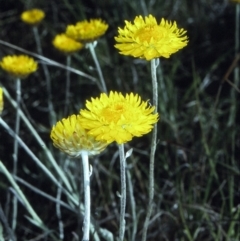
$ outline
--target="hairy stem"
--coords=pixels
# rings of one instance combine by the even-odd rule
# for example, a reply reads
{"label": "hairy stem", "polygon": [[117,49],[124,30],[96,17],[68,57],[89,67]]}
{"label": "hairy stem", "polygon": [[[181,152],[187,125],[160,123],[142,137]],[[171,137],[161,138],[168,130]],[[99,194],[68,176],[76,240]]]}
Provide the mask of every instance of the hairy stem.
{"label": "hairy stem", "polygon": [[[50,76],[48,68],[46,64],[42,64],[43,69],[45,77],[47,89],[47,93],[48,99],[47,98],[48,104],[48,109],[50,121],[50,124],[55,124],[56,122],[56,116],[53,105],[52,101],[52,97],[51,82]],[[43,55],[41,43],[38,31],[38,29],[35,25],[35,27],[33,27],[33,31],[35,40],[36,41],[37,49],[39,55]]]}
{"label": "hairy stem", "polygon": [[[70,72],[67,68],[66,73],[66,83],[65,98],[64,116],[68,115],[67,114],[70,102],[69,100],[70,94]],[[72,56],[68,55],[66,61],[67,62],[66,65],[68,67],[70,67],[71,63],[71,57]]]}
{"label": "hairy stem", "polygon": [[83,151],[82,154],[83,173],[84,179],[84,216],[83,233],[83,237],[82,241],[89,241],[90,223],[90,183],[90,177],[89,166],[88,153]]}
{"label": "hairy stem", "polygon": [[119,149],[120,165],[121,189],[120,202],[120,217],[119,236],[119,241],[123,241],[124,240],[125,226],[125,218],[126,200],[126,160],[124,152],[124,144],[120,144],[118,145]]}
{"label": "hairy stem", "polygon": [[[66,186],[68,190],[72,193],[73,190],[69,181],[66,175],[63,171],[59,166],[54,158],[52,154],[38,133],[25,115],[21,110],[20,108],[19,110],[20,118],[21,118],[24,123],[25,123],[29,130],[35,138],[43,150],[45,154],[48,158],[54,168]],[[4,94],[6,97],[10,102],[14,108],[17,108],[17,104],[16,103],[12,98],[8,92],[4,87],[2,87],[4,92]]]}
{"label": "hairy stem", "polygon": [[95,52],[95,44],[97,43],[93,42],[95,43],[91,43],[87,44],[87,46],[89,49],[94,61],[95,65],[96,66],[99,77],[101,84],[101,85],[103,92],[107,93],[107,89],[103,75],[101,69],[100,65]]}
{"label": "hairy stem", "polygon": [[[16,111],[15,132],[14,141],[13,162],[13,175],[16,176],[17,174],[18,156],[18,145],[17,136],[19,135],[20,123],[20,117],[19,110],[20,112],[21,94],[21,81],[18,77],[16,80],[16,104],[17,102]],[[17,221],[18,204],[16,195],[13,198],[13,205],[12,224],[12,230],[14,231],[16,227]]]}
{"label": "hairy stem", "polygon": [[[144,223],[142,241],[146,241],[147,236],[147,232],[150,219],[152,212],[153,203],[154,195],[154,166],[155,156],[157,141],[157,124],[155,124],[153,130],[151,144],[150,160],[149,169],[149,199],[146,218]],[[153,105],[155,106],[155,110],[154,113],[158,112],[157,111],[158,101],[158,87],[156,71],[157,65],[157,60],[153,59],[152,61],[151,59],[151,71],[152,79],[153,99]]]}
{"label": "hairy stem", "polygon": [[0,169],[5,175],[11,184],[12,185],[19,196],[25,207],[29,213],[32,217],[34,221],[34,223],[38,226],[42,228],[44,228],[43,222],[42,221],[36,213],[29,202],[28,201],[18,185],[15,181],[12,176],[2,162],[0,160]]}

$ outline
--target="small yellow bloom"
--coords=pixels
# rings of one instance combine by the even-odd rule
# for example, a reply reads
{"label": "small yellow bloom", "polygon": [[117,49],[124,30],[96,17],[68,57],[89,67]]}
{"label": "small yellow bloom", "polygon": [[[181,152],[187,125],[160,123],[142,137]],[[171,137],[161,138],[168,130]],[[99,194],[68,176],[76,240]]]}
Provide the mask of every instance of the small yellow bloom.
{"label": "small yellow bloom", "polygon": [[78,41],[85,42],[91,42],[95,40],[104,34],[108,28],[108,24],[106,24],[103,20],[99,19],[90,19],[90,21],[85,20],[80,22],[77,22],[76,25],[68,25],[66,31],[66,33],[69,37],[74,39]]}
{"label": "small yellow bloom", "polygon": [[21,20],[26,23],[32,25],[36,25],[41,22],[44,18],[45,17],[45,13],[42,10],[38,9],[32,9],[30,10],[24,11],[21,15]]}
{"label": "small yellow bloom", "polygon": [[36,71],[38,66],[37,62],[32,58],[28,56],[24,55],[14,55],[10,56],[7,56],[2,59],[0,63],[0,65],[4,71],[5,70],[8,73],[16,78],[24,78],[28,76],[30,74]]}
{"label": "small yellow bloom", "polygon": [[118,28],[118,35],[115,39],[117,43],[115,46],[119,51],[120,49],[120,54],[132,56],[138,58],[143,58],[147,60],[151,60],[155,58],[163,57],[168,58],[174,53],[186,46],[188,42],[188,39],[186,35],[186,31],[183,29],[178,29],[176,22],[168,21],[162,18],[160,24],[157,23],[156,18],[151,15],[145,17],[145,19],[141,16],[137,16],[134,20],[133,25],[131,22],[125,21],[126,26],[122,29]]}
{"label": "small yellow bloom", "polygon": [[0,86],[0,116],[3,110],[4,105],[3,96],[3,90]]}
{"label": "small yellow bloom", "polygon": [[111,91],[108,97],[105,93],[100,94],[100,98],[92,99],[86,102],[86,109],[80,111],[81,118],[80,119],[80,123],[83,127],[89,131],[88,133],[93,136],[98,140],[106,141],[109,143],[115,141],[120,144],[130,141],[134,136],[139,137],[146,134],[152,130],[153,126],[158,120],[158,114],[154,112],[155,107],[150,107],[148,102],[143,102],[140,96],[131,93],[124,96],[120,93],[114,92]]}
{"label": "small yellow bloom", "polygon": [[53,41],[53,43],[54,47],[63,52],[67,54],[70,54],[76,52],[84,47],[84,45],[67,36],[66,34],[59,34],[57,35],[56,35]]}
{"label": "small yellow bloom", "polygon": [[53,145],[58,148],[72,157],[78,157],[84,151],[88,152],[89,155],[95,155],[100,153],[106,148],[107,144],[105,141],[96,141],[94,137],[88,135],[86,130],[83,128],[79,122],[80,116],[78,115],[72,115],[67,118],[63,118],[62,120],[57,122],[55,126],[53,126],[51,132],[50,136],[53,141]]}

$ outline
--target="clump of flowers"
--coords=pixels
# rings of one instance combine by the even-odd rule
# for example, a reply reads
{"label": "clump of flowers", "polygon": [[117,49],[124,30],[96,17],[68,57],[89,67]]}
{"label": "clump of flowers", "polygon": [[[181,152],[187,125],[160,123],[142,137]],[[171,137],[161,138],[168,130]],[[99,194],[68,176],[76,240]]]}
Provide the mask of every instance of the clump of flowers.
{"label": "clump of flowers", "polygon": [[119,144],[125,143],[131,140],[134,136],[139,137],[150,132],[152,130],[153,126],[158,120],[158,113],[153,113],[155,108],[154,106],[150,106],[148,102],[142,101],[140,96],[136,94],[130,93],[125,96],[121,93],[111,91],[109,95],[102,93],[99,98],[92,98],[91,101],[87,101],[86,104],[87,109],[80,110],[81,119],[79,120],[82,127],[88,130],[88,133],[96,138],[96,140],[105,141],[108,143],[115,141]]}
{"label": "clump of flowers", "polygon": [[144,18],[141,16],[137,16],[132,23],[128,21],[125,21],[125,28],[118,28],[118,35],[115,39],[117,43],[115,46],[120,52],[120,54],[127,55],[148,60],[161,57],[169,58],[171,54],[176,52],[186,46],[188,42],[188,38],[184,29],[179,29],[175,21],[173,23],[162,18],[160,23],[158,24],[155,17],[149,15]]}
{"label": "clump of flowers", "polygon": [[63,118],[62,120],[57,122],[55,126],[53,126],[50,135],[51,138],[55,147],[66,153],[72,157],[76,157],[80,156],[83,151],[88,153],[88,155],[94,155],[98,154],[104,150],[108,144],[104,141],[96,141],[94,137],[89,135],[85,129],[81,126],[80,121],[80,115],[72,115],[67,118]]}
{"label": "clump of flowers", "polygon": [[0,116],[3,110],[4,105],[3,96],[3,90],[0,86]]}
{"label": "clump of flowers", "polygon": [[102,36],[106,32],[108,28],[108,24],[106,24],[103,20],[99,19],[90,19],[89,21],[85,20],[80,22],[77,22],[76,25],[68,25],[66,30],[66,34],[71,38],[75,39],[75,40],[87,43],[88,42],[92,42]]}
{"label": "clump of flowers", "polygon": [[36,71],[38,67],[38,63],[32,58],[28,56],[24,55],[8,55],[10,56],[6,56],[1,60],[0,65],[2,69],[14,77],[19,78],[25,78],[30,74]]}
{"label": "clump of flowers", "polygon": [[21,15],[21,20],[26,23],[32,25],[36,25],[40,23],[44,18],[45,17],[45,13],[42,10],[38,9],[32,9],[30,10],[24,11]]}
{"label": "clump of flowers", "polygon": [[52,43],[53,43],[54,47],[63,52],[66,54],[70,54],[78,51],[84,47],[84,45],[69,37],[66,34],[62,33],[64,34],[60,34],[56,35]]}

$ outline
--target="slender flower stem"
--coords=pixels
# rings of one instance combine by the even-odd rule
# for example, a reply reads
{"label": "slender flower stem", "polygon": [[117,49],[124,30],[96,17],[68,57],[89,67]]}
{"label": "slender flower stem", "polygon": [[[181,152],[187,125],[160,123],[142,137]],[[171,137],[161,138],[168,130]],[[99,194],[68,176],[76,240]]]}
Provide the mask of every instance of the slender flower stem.
{"label": "slender flower stem", "polygon": [[[157,141],[157,124],[155,124],[153,130],[151,144],[150,160],[149,169],[149,200],[148,205],[146,218],[144,223],[142,241],[146,241],[148,227],[152,211],[154,195],[154,166],[155,156]],[[153,98],[153,105],[155,106],[155,110],[154,113],[158,112],[157,111],[158,103],[158,85],[157,80],[156,69],[158,65],[158,60],[153,59],[152,61],[151,59],[151,72],[152,78]]]}
{"label": "slender flower stem", "polygon": [[[20,124],[20,117],[19,110],[20,112],[21,94],[21,81],[18,77],[16,80],[16,104],[17,102],[16,112],[15,131],[14,142],[13,161],[13,175],[17,175],[18,154],[18,142],[16,136],[20,135],[19,134]],[[16,227],[17,221],[18,204],[16,195],[13,198],[13,207],[12,226],[12,230],[14,231]]]}
{"label": "slender flower stem", "polygon": [[28,201],[18,185],[15,181],[12,176],[2,162],[0,160],[0,168],[7,178],[18,194],[25,207],[32,217],[34,221],[34,223],[38,226],[43,228],[44,226],[42,221],[36,213],[29,202]]}
{"label": "slender flower stem", "polygon": [[[60,187],[58,187],[56,201],[57,199],[56,206],[56,214],[58,219],[59,235],[59,239],[62,240],[64,239],[64,225],[62,219],[61,208],[61,204],[62,188]],[[60,179],[60,184],[62,187],[62,182]]]}
{"label": "slender flower stem", "polygon": [[43,164],[41,160],[39,160],[36,156],[31,150],[23,141],[20,137],[15,135],[14,131],[10,128],[6,122],[0,117],[0,125],[1,125],[6,129],[7,133],[11,135],[12,137],[16,137],[16,138],[19,143],[19,144],[27,153],[33,160],[42,170],[53,182],[54,183],[69,197],[76,206],[80,204],[79,203],[75,196],[73,195],[62,186],[60,182],[55,178],[51,171]]}
{"label": "slender flower stem", "polygon": [[46,63],[44,64],[55,66],[58,68],[67,69],[71,72],[84,77],[92,81],[92,82],[97,83],[97,79],[89,75],[88,75],[81,71],[77,69],[69,67],[68,69],[65,64],[62,64],[55,61],[51,59],[47,58],[43,56],[27,50],[19,47],[15,45],[8,43],[10,42],[2,41],[0,38],[0,44],[22,52],[28,54],[37,58],[44,62]]}
{"label": "slender flower stem", "polygon": [[[24,143],[22,139],[17,135],[16,134],[0,116],[0,125],[1,125],[6,129],[7,133],[16,139],[20,145],[29,155],[35,162],[49,177],[55,184],[59,185],[59,183],[55,177],[53,175],[47,168],[35,155],[28,146]],[[60,188],[63,188],[61,185]]]}
{"label": "slender flower stem", "polygon": [[120,217],[119,234],[119,241],[123,241],[124,240],[125,226],[125,218],[126,200],[126,160],[124,150],[124,144],[119,144],[118,146],[119,150],[120,164],[120,170],[121,182],[121,186],[120,205]]}
{"label": "slender flower stem", "polygon": [[[73,190],[69,181],[65,174],[59,166],[53,156],[40,136],[28,119],[23,112],[19,108],[19,113],[21,118],[28,128],[39,144],[48,158],[48,159],[51,163],[58,174],[67,188],[72,194]],[[17,108],[17,104],[16,103],[12,98],[8,92],[4,87],[2,87],[4,92],[5,97],[8,99],[14,108]]]}
{"label": "slender flower stem", "polygon": [[107,89],[103,75],[101,69],[100,65],[95,52],[95,46],[97,42],[92,42],[94,43],[89,43],[86,45],[87,49],[88,47],[93,58],[95,65],[96,66],[99,77],[101,84],[101,85],[103,92],[107,93]]}
{"label": "slender flower stem", "polygon": [[127,176],[129,192],[130,200],[132,215],[133,224],[131,225],[133,226],[132,229],[132,235],[131,240],[136,240],[137,226],[137,221],[136,208],[136,204],[134,196],[134,192],[133,187],[131,174],[129,170],[127,170]]}
{"label": "slender flower stem", "polygon": [[64,116],[66,116],[68,111],[69,105],[70,101],[69,103],[70,91],[70,70],[69,72],[68,67],[70,67],[71,63],[71,55],[68,55],[66,61],[67,70],[66,71],[66,83],[65,98]]}
{"label": "slender flower stem", "polygon": [[[51,82],[49,71],[46,64],[42,64],[43,69],[46,81],[47,88],[48,104],[48,109],[50,121],[50,124],[52,124],[56,123],[56,116],[53,105],[52,101],[52,97]],[[33,28],[34,37],[36,42],[38,54],[41,55],[43,55],[43,53],[40,39],[38,31],[38,29],[35,25]]]}
{"label": "slender flower stem", "polygon": [[84,216],[83,233],[83,237],[82,241],[89,241],[90,223],[90,177],[89,166],[88,153],[84,151],[82,153],[83,175],[84,177]]}
{"label": "slender flower stem", "polygon": [[46,226],[44,224],[41,219],[34,210],[31,205],[28,201],[26,197],[16,182],[13,177],[2,162],[0,160],[0,171],[2,171],[5,175],[9,181],[20,198],[22,203],[31,216],[33,218],[29,218],[27,215],[26,218],[31,221],[30,222],[34,224],[43,230],[47,233],[50,233],[50,236],[51,240],[55,241],[59,240],[54,236],[54,234],[50,232]]}

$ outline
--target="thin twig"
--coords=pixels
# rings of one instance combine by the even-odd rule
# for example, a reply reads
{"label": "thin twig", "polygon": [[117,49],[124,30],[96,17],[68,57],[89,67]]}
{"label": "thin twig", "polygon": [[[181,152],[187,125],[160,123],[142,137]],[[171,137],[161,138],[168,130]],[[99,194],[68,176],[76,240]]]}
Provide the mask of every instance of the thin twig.
{"label": "thin twig", "polygon": [[214,115],[220,96],[222,88],[224,82],[226,81],[236,89],[238,92],[239,90],[239,89],[231,83],[229,83],[231,81],[228,81],[229,77],[229,76],[237,65],[238,62],[240,58],[240,54],[237,54],[227,71],[223,77],[220,83],[220,86],[219,86],[216,98],[213,109],[213,115]]}

